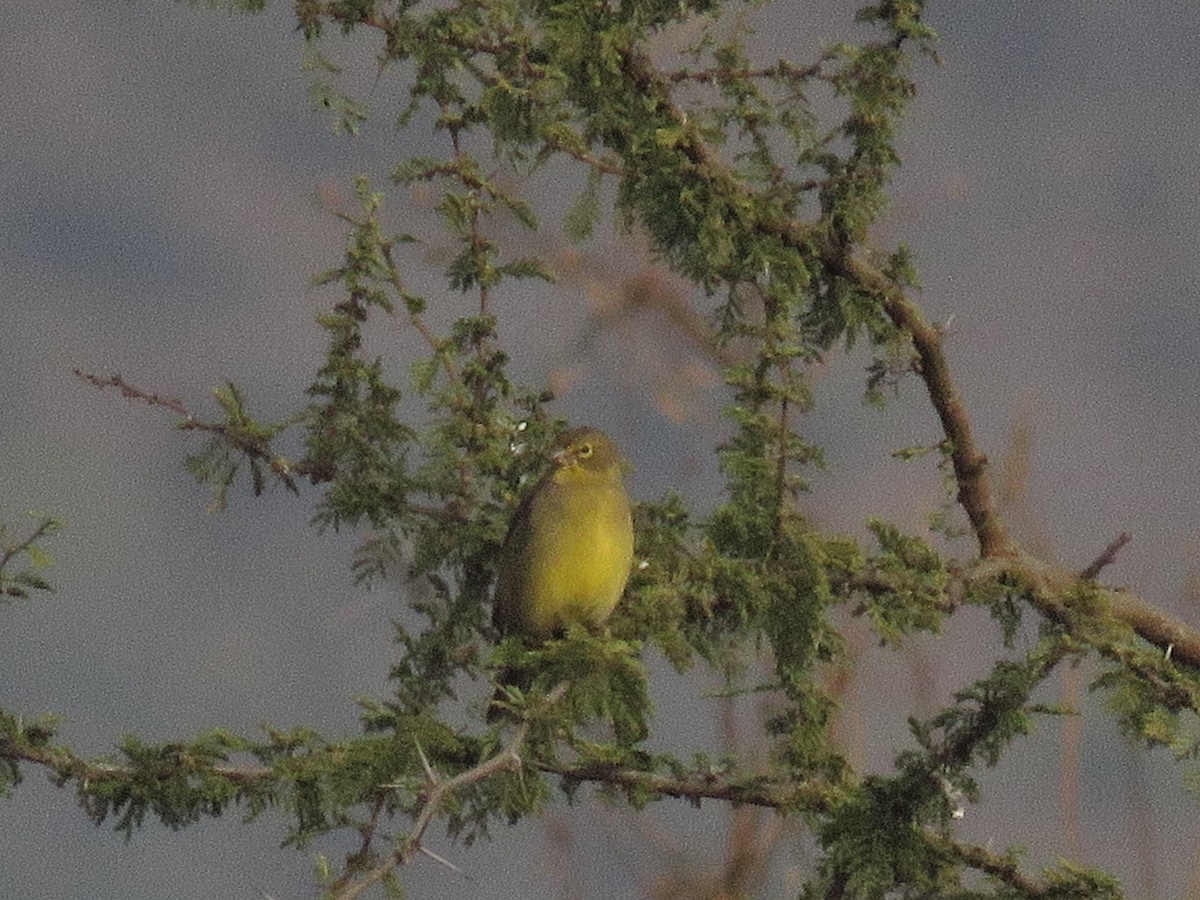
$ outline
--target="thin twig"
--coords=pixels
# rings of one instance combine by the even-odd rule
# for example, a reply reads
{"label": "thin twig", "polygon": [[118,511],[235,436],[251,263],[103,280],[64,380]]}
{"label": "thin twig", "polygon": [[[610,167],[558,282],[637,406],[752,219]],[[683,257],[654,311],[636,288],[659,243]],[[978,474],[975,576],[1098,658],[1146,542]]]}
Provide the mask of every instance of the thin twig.
{"label": "thin twig", "polygon": [[52,518],[46,518],[25,538],[15,545],[4,548],[0,556],[0,571],[4,568],[11,560],[27,550],[38,540],[55,527],[56,520]]}
{"label": "thin twig", "polygon": [[795,81],[817,78],[824,80],[833,80],[824,75],[820,63],[801,68],[785,61],[781,61],[771,66],[754,69],[745,67],[739,68],[732,68],[721,66],[702,69],[680,69],[664,72],[663,76],[672,82],[699,82],[703,83],[749,81],[784,78]]}
{"label": "thin twig", "polygon": [[[437,357],[451,382],[455,384],[460,384],[460,376],[449,354],[442,352],[441,343],[421,316],[409,309],[408,314],[409,323],[417,332]],[[404,298],[407,292],[393,256],[393,243],[389,241],[381,244],[381,251],[387,267],[389,281],[401,302],[408,308]]]}
{"label": "thin twig", "polygon": [[1086,580],[1094,580],[1105,567],[1113,563],[1118,552],[1133,538],[1129,532],[1123,532],[1110,542],[1101,554],[1081,572],[1080,577]]}
{"label": "thin twig", "polygon": [[782,781],[767,777],[756,780],[747,779],[737,784],[718,776],[675,777],[599,763],[567,764],[545,761],[529,761],[528,765],[542,772],[558,775],[568,782],[592,782],[630,788],[657,798],[669,797],[695,801],[711,799],[775,809],[801,809],[812,812],[827,812],[833,807],[834,787],[822,781],[797,782],[793,780]]}
{"label": "thin twig", "polygon": [[165,397],[158,393],[142,390],[129,383],[118,372],[104,378],[77,368],[72,372],[86,383],[101,389],[112,387],[118,388],[125,399],[144,402],[149,405],[166,408],[178,414],[189,424],[198,421],[180,399]]}

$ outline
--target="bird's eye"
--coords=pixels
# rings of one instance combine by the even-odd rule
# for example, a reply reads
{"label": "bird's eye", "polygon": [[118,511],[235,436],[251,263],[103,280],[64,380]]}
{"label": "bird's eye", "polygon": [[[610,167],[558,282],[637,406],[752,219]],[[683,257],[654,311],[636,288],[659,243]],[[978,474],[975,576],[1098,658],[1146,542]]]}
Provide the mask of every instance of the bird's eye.
{"label": "bird's eye", "polygon": [[585,459],[589,457],[593,454],[593,445],[589,443],[585,443],[580,445],[577,452],[577,456],[582,459]]}

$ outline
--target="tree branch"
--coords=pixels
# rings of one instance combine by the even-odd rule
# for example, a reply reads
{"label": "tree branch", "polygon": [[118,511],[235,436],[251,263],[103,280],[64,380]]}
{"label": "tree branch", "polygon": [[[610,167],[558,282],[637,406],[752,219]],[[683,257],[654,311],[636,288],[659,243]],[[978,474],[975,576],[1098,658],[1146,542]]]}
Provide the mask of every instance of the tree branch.
{"label": "tree branch", "polygon": [[[919,370],[948,442],[958,490],[957,498],[967,514],[980,548],[981,559],[999,561],[995,567],[975,567],[976,574],[991,570],[994,576],[1015,576],[1041,611],[1058,622],[1069,618],[1069,598],[1090,581],[1077,573],[1034,559],[1012,541],[996,503],[985,454],[978,447],[967,410],[952,377],[944,351],[942,331],[927,320],[918,305],[906,296],[904,287],[875,266],[828,239],[818,251],[831,272],[849,280],[878,299],[893,324],[910,336],[919,359]],[[665,76],[657,72],[647,57],[632,53],[625,59],[625,71],[644,95],[655,97],[663,114],[680,124],[680,150],[696,164],[692,171],[752,198],[755,189],[737,176],[693,130],[686,129],[687,115],[672,101]],[[1110,618],[1131,627],[1139,636],[1194,668],[1200,669],[1200,632],[1128,592],[1100,589],[1099,596]],[[766,218],[756,223],[757,228],[802,253],[812,253],[814,231],[794,218]],[[1099,560],[1101,567],[1111,560],[1106,553]]]}
{"label": "tree branch", "polygon": [[[267,464],[293,491],[297,490],[294,481],[295,477],[307,477],[318,481],[326,479],[319,471],[301,461],[289,460],[274,452],[272,445],[267,440],[248,440],[231,428],[227,422],[203,419],[193,413],[181,400],[136,387],[119,374],[103,377],[77,369],[72,372],[84,382],[100,389],[117,388],[124,399],[170,410],[183,418],[175,425],[181,430],[207,433],[223,440],[233,449],[242,453],[249,459]],[[442,521],[463,521],[463,512],[451,506],[434,506],[409,501],[402,508],[414,514]],[[302,419],[298,416],[293,420],[298,424]]]}
{"label": "tree branch", "polygon": [[[72,780],[78,782],[82,791],[89,785],[130,779],[137,773],[134,767],[107,762],[87,760],[62,747],[19,745],[0,735],[0,760],[29,763],[43,767],[51,772],[60,786]],[[272,768],[260,765],[245,765],[217,764],[203,770],[203,774],[216,776],[239,788],[251,788],[278,780],[279,776]]]}
{"label": "tree branch", "polygon": [[715,776],[680,778],[600,763],[566,764],[548,761],[532,761],[527,764],[541,772],[557,775],[570,783],[590,782],[617,786],[646,793],[655,798],[669,797],[683,799],[698,803],[704,799],[723,800],[736,806],[750,805],[779,810],[802,810],[810,812],[828,812],[835,804],[836,789],[831,783],[815,780],[802,782],[765,777],[734,782]]}
{"label": "tree branch", "polygon": [[[1075,608],[1074,601],[1078,596],[1096,608],[1085,611],[1128,627],[1139,637],[1161,650],[1166,658],[1200,671],[1200,630],[1165,613],[1142,598],[1128,591],[1099,585],[1081,578],[1080,574],[1065,567],[1040,560],[1020,549],[1006,557],[979,561],[963,570],[962,586],[967,589],[1005,583],[1020,591],[1048,618],[1059,623],[1110,659],[1128,665],[1130,658],[1113,644],[1097,640],[1095,626],[1085,629],[1080,624],[1082,610]],[[1182,703],[1177,697],[1173,706],[1188,706],[1200,714],[1200,705],[1194,697]]]}
{"label": "tree branch", "polygon": [[1008,856],[996,854],[980,846],[955,841],[926,832],[925,837],[927,843],[942,853],[953,858],[959,863],[990,875],[1006,885],[1020,892],[1023,897],[1033,898],[1050,897],[1054,888],[1045,881],[1033,878],[1021,872],[1017,862]]}
{"label": "tree branch", "polygon": [[183,428],[195,428],[217,432],[223,431],[219,423],[203,423],[194,416],[181,400],[164,396],[160,394],[143,390],[132,385],[119,374],[103,377],[75,368],[72,372],[84,382],[100,389],[114,387],[118,389],[124,399],[143,402],[148,405],[165,408],[181,416],[183,420],[179,425]]}
{"label": "tree branch", "polygon": [[1097,558],[1082,571],[1081,578],[1086,579],[1095,579],[1104,568],[1113,563],[1119,550],[1133,538],[1129,532],[1123,532],[1113,540]]}
{"label": "tree branch", "polygon": [[846,254],[831,246],[823,254],[824,261],[838,272],[881,300],[889,317],[895,325],[910,336],[920,361],[919,371],[948,441],[958,487],[957,499],[968,515],[984,558],[1009,555],[1016,551],[995,502],[988,470],[988,460],[976,443],[967,411],[951,375],[943,349],[943,332],[927,321],[919,307],[905,296],[903,288],[880,270],[858,257]]}
{"label": "tree branch", "polygon": [[444,781],[426,764],[427,787],[423,794],[420,811],[415,818],[410,832],[394,851],[360,877],[350,877],[349,873],[333,885],[329,894],[331,900],[353,900],[384,879],[396,868],[407,864],[419,853],[427,852],[422,844],[423,836],[440,810],[443,802],[461,788],[481,781],[499,772],[520,767],[521,763],[519,753],[528,732],[528,722],[523,722],[512,740],[496,754],[478,765]]}
{"label": "tree branch", "polygon": [[[985,558],[1013,553],[1015,549],[997,508],[987,470],[987,459],[977,446],[965,406],[952,379],[942,345],[942,332],[926,320],[919,307],[906,296],[903,286],[861,257],[852,254],[847,246],[830,238],[819,238],[812,229],[800,221],[785,217],[768,217],[756,222],[756,228],[802,254],[811,255],[816,241],[819,255],[832,274],[849,280],[878,299],[894,325],[910,336],[920,361],[919,371],[948,440],[958,488],[958,500],[968,515],[980,546],[980,554]],[[624,61],[624,70],[644,95],[654,98],[662,115],[679,125],[678,149],[693,161],[698,175],[746,197],[748,209],[757,192],[704,141],[696,129],[687,127],[688,116],[672,99],[668,77],[655,68],[647,55],[629,52]]]}
{"label": "tree branch", "polygon": [[[522,761],[520,754],[529,725],[523,722],[509,743],[488,760],[445,781],[426,763],[427,784],[410,832],[394,851],[357,878],[345,875],[331,886],[328,896],[333,900],[353,900],[421,853],[441,859],[423,846],[423,837],[447,800],[458,790],[520,765],[576,783],[589,782],[616,786],[648,794],[655,798],[674,797],[698,804],[705,799],[719,800],[737,806],[755,806],[787,813],[829,814],[838,806],[841,788],[818,779],[804,782],[767,776],[741,778],[737,783],[719,775],[676,777],[599,763],[565,764],[548,761]],[[59,785],[75,780],[84,794],[89,784],[132,779],[137,774],[132,766],[83,760],[64,748],[16,746],[10,741],[0,738],[0,759],[32,763],[50,769]],[[1014,859],[925,830],[923,834],[930,846],[970,867],[986,873],[1032,897],[1048,896],[1047,883],[1023,874]],[[195,774],[221,777],[240,788],[267,787],[280,776],[268,766],[214,765]],[[359,857],[366,859],[369,840],[374,837],[381,804],[375,805]]]}

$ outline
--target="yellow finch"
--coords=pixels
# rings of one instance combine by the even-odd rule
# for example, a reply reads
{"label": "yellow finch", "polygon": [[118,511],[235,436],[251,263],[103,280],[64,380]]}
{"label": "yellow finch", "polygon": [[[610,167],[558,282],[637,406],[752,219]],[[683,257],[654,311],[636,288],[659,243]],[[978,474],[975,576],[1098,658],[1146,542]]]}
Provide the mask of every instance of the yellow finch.
{"label": "yellow finch", "polygon": [[515,513],[500,556],[494,606],[494,622],[502,634],[518,634],[540,641],[562,631],[568,623],[595,625],[607,618],[621,598],[629,573],[633,551],[633,531],[628,497],[623,482],[622,460],[616,446],[602,431],[579,427],[561,436],[551,470],[527,496]]}

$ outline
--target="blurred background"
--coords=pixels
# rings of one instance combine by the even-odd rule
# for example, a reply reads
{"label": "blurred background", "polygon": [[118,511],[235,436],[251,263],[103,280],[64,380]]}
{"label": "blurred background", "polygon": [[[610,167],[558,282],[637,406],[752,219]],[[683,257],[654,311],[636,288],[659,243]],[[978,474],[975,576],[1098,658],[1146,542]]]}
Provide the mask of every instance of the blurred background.
{"label": "blurred background", "polygon": [[[331,737],[356,731],[355,696],[384,696],[401,589],[355,589],[348,566],[363,533],[317,534],[308,524],[316,492],[251,497],[244,485],[219,515],[180,463],[198,445],[163,413],[84,386],[71,369],[113,374],[212,414],[211,389],[230,379],[246,389],[253,412],[268,420],[298,408],[325,342],[312,317],[337,299],[309,279],[340,260],[345,228],[330,211],[353,208],[352,174],[368,173],[381,187],[396,160],[419,151],[426,136],[394,131],[399,81],[373,68],[374,38],[365,34],[326,45],[374,116],[358,137],[334,134],[329,113],[313,110],[290,3],[249,18],[161,2],[21,4],[9,0],[0,48],[0,519],[18,531],[33,526],[28,511],[64,518],[68,529],[49,542],[56,594],[0,607],[0,707],[63,716],[61,738],[82,753],[104,754],[127,732],[158,741],[218,726],[252,734],[260,724],[311,725]],[[1198,352],[1200,348],[1200,65],[1200,7],[1145,0],[1136,9],[1066,0],[1052,4],[931,4],[943,64],[917,63],[918,96],[900,146],[905,162],[876,243],[914,248],[930,317],[947,325],[951,360],[983,447],[1011,478],[1006,501],[1019,537],[1045,554],[1082,569],[1122,529],[1134,536],[1105,576],[1194,623],[1200,528]],[[673,486],[701,509],[715,501],[719,484],[712,448],[725,432],[720,377],[669,317],[671,306],[704,300],[657,269],[638,241],[603,232],[582,248],[568,246],[549,215],[536,244],[564,273],[557,287],[511,286],[497,293],[495,310],[521,377],[558,388],[562,416],[610,429],[634,464],[633,495],[652,499]],[[1131,898],[1198,897],[1196,799],[1182,790],[1190,768],[1126,746],[1093,698],[1084,698],[1078,743],[1053,719],[982,778],[984,804],[968,809],[958,834],[996,849],[1023,844],[1034,866],[1068,854],[1119,873]],[[774,848],[755,895],[793,897],[812,847],[796,827],[754,814],[664,802],[640,816],[590,803],[497,834],[493,844],[462,849],[434,831],[430,845],[464,869],[460,875],[422,859],[405,876],[413,897],[695,897],[741,848]],[[150,823],[131,842],[85,821],[72,796],[30,768],[26,783],[0,805],[0,893],[33,899],[310,897],[313,852],[343,853],[336,841],[305,852],[279,849],[283,825],[270,815],[243,827],[236,812],[176,834]],[[809,508],[818,523],[859,536],[873,514],[918,532],[941,500],[939,475],[928,462],[899,464],[889,449],[939,440],[936,421],[915,379],[883,412],[860,402],[866,356],[834,353],[817,378],[818,407],[804,427],[828,451],[829,472],[814,473]],[[875,652],[859,633],[856,669],[846,676],[843,735],[863,764],[882,771],[909,742],[904,715],[929,713],[989,661],[995,629],[970,613],[901,654]],[[784,0],[754,14],[760,57],[808,58],[814,49],[855,34],[851,4]],[[656,741],[686,753],[746,732],[737,721],[694,722],[695,705],[660,703]],[[437,236],[410,259],[409,281],[445,304],[435,315],[448,319],[470,308],[443,288]],[[431,197],[395,191],[386,209],[398,228],[429,233]],[[531,197],[553,209],[579,188],[578,173],[551,169]],[[377,346],[401,371],[422,347],[397,323]],[[661,697],[696,688],[664,672],[655,685]],[[1079,769],[1063,768],[1064,745],[1079,752]]]}

